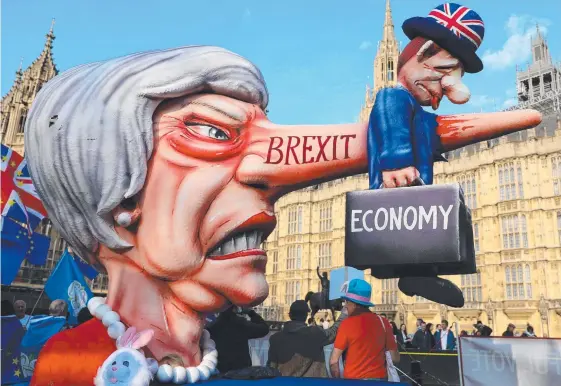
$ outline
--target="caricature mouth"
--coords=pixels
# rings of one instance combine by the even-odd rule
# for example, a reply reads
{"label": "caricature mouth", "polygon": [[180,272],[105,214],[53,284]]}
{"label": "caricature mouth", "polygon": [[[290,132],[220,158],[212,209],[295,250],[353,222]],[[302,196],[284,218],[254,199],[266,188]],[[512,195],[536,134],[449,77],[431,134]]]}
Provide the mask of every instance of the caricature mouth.
{"label": "caricature mouth", "polygon": [[245,256],[266,255],[265,251],[260,246],[273,230],[276,224],[276,216],[263,212],[253,216],[237,227],[229,232],[220,240],[216,246],[212,247],[207,255],[208,258],[215,260],[226,260]]}
{"label": "caricature mouth", "polygon": [[424,91],[429,95],[431,100],[430,99],[431,106],[433,110],[437,110],[440,104],[442,97],[434,94],[430,91],[422,84],[418,82],[417,81],[416,86],[419,88]]}

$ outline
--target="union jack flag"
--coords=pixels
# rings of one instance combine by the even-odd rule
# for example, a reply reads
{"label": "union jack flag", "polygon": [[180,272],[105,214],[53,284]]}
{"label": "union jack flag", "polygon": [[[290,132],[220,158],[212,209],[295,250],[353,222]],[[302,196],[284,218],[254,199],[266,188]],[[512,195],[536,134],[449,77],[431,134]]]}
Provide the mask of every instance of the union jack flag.
{"label": "union jack flag", "polygon": [[465,38],[472,42],[475,45],[476,49],[479,48],[484,36],[484,24],[480,16],[474,11],[464,6],[453,3],[446,3],[438,6],[429,13],[429,17],[433,18],[440,24],[451,30],[454,34],[460,38]]}
{"label": "union jack flag", "polygon": [[1,194],[0,211],[3,217],[9,217],[15,220],[27,223],[29,232],[32,232],[33,228],[32,224],[37,225],[47,214],[45,209],[33,185],[28,169],[26,160],[19,154],[8,147],[2,144],[1,149]]}

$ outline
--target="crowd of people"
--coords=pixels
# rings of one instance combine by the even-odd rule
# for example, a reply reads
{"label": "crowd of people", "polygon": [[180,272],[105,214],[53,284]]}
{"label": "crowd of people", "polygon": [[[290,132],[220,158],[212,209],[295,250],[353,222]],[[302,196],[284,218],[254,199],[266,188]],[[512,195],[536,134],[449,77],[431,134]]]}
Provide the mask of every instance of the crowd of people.
{"label": "crowd of people", "polygon": [[[2,316],[16,316],[19,320],[24,330],[28,329],[32,319],[31,315],[27,314],[27,305],[25,301],[21,300],[16,300],[13,304],[8,300],[2,300]],[[63,317],[67,320],[68,312],[68,306],[66,301],[61,299],[56,299],[50,303],[48,311],[48,316],[59,317]],[[78,325],[79,325],[93,318],[87,307],[83,307],[79,312],[77,316]],[[65,322],[60,331],[61,331],[74,327]]]}
{"label": "crowd of people", "polygon": [[[413,348],[429,352],[435,350],[456,350],[456,338],[447,320],[443,320],[435,326],[419,318],[416,323],[416,331],[410,335],[404,323],[399,327],[384,314],[379,315],[370,311],[371,287],[365,280],[355,279],[349,283],[343,308],[338,318],[331,324],[327,316],[317,323],[309,317],[310,309],[305,300],[297,300],[290,305],[289,318],[280,332],[271,333],[267,322],[253,310],[233,306],[217,315],[207,326],[218,352],[218,369],[222,374],[252,367],[252,361],[248,342],[252,339],[263,338],[270,334],[267,366],[277,370],[282,376],[301,377],[342,377],[352,379],[391,380],[396,374],[394,364],[400,361],[399,351]],[[25,330],[30,326],[31,316],[26,313],[27,305],[23,300],[17,300],[13,304],[5,299],[2,303],[2,315],[16,315]],[[67,302],[58,298],[49,305],[49,316],[67,317],[68,311]],[[491,336],[493,330],[478,320],[470,334],[463,329],[460,336]],[[514,324],[509,324],[502,336],[536,337],[530,324],[521,335],[517,332]],[[78,312],[78,326],[93,317],[86,306]],[[332,344],[333,349],[327,366],[324,347]],[[163,362],[173,365],[174,357],[165,357]],[[65,323],[61,331],[73,327]]]}

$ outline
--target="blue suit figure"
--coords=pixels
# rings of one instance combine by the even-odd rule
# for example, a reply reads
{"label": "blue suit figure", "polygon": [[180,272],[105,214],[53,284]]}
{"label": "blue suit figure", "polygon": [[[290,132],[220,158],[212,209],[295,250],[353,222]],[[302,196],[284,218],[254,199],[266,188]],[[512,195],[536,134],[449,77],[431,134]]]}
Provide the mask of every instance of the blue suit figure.
{"label": "blue suit figure", "polygon": [[437,7],[430,12],[428,17],[414,17],[405,21],[402,27],[404,32],[411,40],[400,55],[397,66],[398,87],[381,89],[377,94],[375,104],[371,112],[368,128],[368,152],[370,189],[388,188],[406,186],[419,177],[426,184],[431,184],[433,179],[433,162],[446,160],[441,155],[444,151],[437,133],[437,115],[425,111],[422,106],[431,106],[435,111],[445,95],[452,102],[458,104],[466,103],[470,96],[469,89],[461,82],[465,72],[474,73],[481,71],[484,65],[475,53],[484,38],[484,25],[480,15],[467,7],[452,3],[446,3]]}
{"label": "blue suit figure", "polygon": [[[532,110],[486,114],[474,114],[459,116],[439,116],[424,110],[423,106],[431,106],[433,110],[437,110],[444,95],[454,104],[465,104],[470,98],[469,89],[462,82],[463,73],[477,73],[483,69],[483,65],[476,53],[484,37],[484,23],[479,15],[467,7],[453,3],[445,3],[434,8],[427,17],[413,17],[404,22],[402,29],[411,40],[400,54],[397,65],[397,86],[379,90],[368,123],[367,143],[369,182],[370,189],[404,187],[420,183],[433,184],[433,165],[435,161],[445,161],[442,153],[470,144],[534,126],[541,121],[541,114]],[[398,286],[408,296],[419,295],[431,300],[457,307],[464,306],[462,291],[450,281],[434,277],[401,277]]]}
{"label": "blue suit figure", "polygon": [[382,171],[387,170],[402,169],[412,165],[419,171],[421,180],[427,184],[432,184],[433,178],[433,161],[445,161],[439,138],[436,132],[437,123],[435,114],[426,112],[407,89],[400,85],[395,88],[384,88],[377,93],[375,103],[370,115],[368,130],[369,189],[379,189],[383,184]]}
{"label": "blue suit figure", "polygon": [[[467,103],[470,96],[468,88],[461,82],[465,72],[481,72],[483,65],[475,52],[481,43],[484,35],[484,25],[478,14],[466,7],[449,2],[434,8],[427,18],[415,17],[405,21],[402,28],[411,41],[400,55],[397,66],[398,86],[381,90],[377,93],[375,103],[370,115],[367,140],[369,180],[370,189],[405,187],[413,184],[420,178],[424,184],[433,184],[433,162],[445,160],[438,130],[438,116],[424,110],[422,106],[432,106],[433,110],[437,109],[443,97],[447,96],[455,104]],[[398,286],[408,296],[419,295],[431,300],[457,307],[464,306],[463,293],[456,285],[436,276],[430,277],[401,277]]]}

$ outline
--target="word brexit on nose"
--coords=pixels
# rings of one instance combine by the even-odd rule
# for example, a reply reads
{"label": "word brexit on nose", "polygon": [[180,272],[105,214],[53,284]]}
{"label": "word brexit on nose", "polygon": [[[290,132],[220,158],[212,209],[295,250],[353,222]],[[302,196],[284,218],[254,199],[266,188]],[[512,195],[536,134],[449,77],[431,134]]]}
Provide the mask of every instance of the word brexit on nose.
{"label": "word brexit on nose", "polygon": [[[349,153],[349,141],[356,138],[355,134],[351,135],[321,136],[306,136],[270,137],[270,143],[265,164],[279,164],[284,161],[284,165],[315,163],[323,161],[329,161],[350,158]],[[337,145],[342,142],[344,145],[344,151],[337,152]]]}

